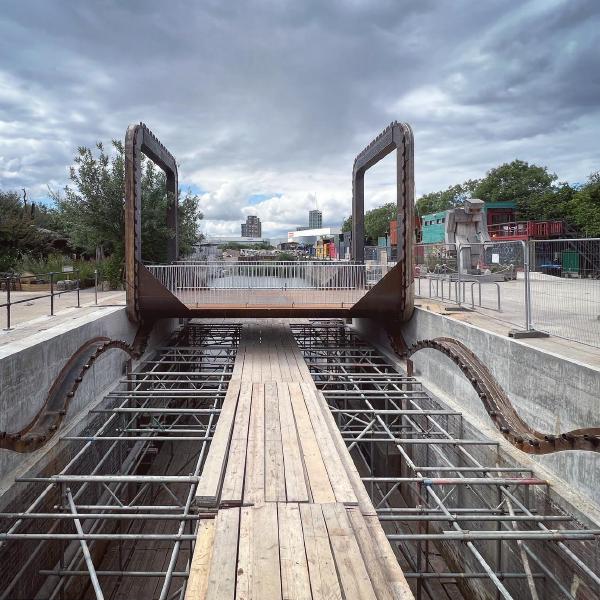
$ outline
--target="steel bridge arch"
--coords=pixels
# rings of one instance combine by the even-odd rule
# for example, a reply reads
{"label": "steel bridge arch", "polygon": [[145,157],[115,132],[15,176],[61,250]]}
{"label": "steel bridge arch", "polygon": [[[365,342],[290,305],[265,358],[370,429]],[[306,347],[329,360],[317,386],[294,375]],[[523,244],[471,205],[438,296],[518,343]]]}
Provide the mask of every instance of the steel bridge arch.
{"label": "steel bridge arch", "polygon": [[420,341],[409,347],[405,354],[407,362],[407,373],[412,376],[413,368],[410,356],[423,349],[432,349],[440,352],[452,360],[460,369],[467,378],[480,398],[488,414],[505,439],[517,448],[529,454],[549,454],[562,451],[577,450],[600,452],[600,427],[576,429],[555,435],[542,433],[528,425],[518,414],[508,396],[487,367],[473,352],[462,343],[454,338],[440,337],[433,339]]}
{"label": "steel bridge arch", "polygon": [[[399,289],[381,290],[386,296],[395,292],[400,294],[400,302],[390,303],[400,322],[409,319],[414,309],[413,271],[414,207],[414,137],[411,127],[406,123],[394,121],[387,127],[365,148],[357,156],[353,164],[352,185],[353,194],[352,207],[352,259],[359,262],[364,262],[364,179],[366,171],[392,152],[396,150],[396,196],[397,212],[396,216],[397,230],[397,271],[393,287]],[[374,308],[365,306],[366,311]]]}
{"label": "steel bridge arch", "polygon": [[141,272],[144,268],[142,262],[141,226],[142,220],[141,208],[142,200],[141,175],[142,153],[163,170],[166,175],[166,189],[169,200],[166,218],[167,227],[174,233],[173,237],[168,240],[167,255],[168,262],[178,259],[178,224],[177,220],[178,204],[178,173],[175,158],[144,123],[140,123],[128,126],[125,138],[125,277],[127,297],[127,312],[130,319],[135,322],[140,322],[140,282]]}

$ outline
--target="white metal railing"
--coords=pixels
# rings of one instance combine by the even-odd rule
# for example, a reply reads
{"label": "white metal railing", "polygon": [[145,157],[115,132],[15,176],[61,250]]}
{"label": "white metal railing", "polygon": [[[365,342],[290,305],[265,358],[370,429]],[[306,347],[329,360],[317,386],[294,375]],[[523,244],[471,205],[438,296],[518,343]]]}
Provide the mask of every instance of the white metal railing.
{"label": "white metal railing", "polygon": [[226,304],[241,305],[265,305],[288,306],[312,304],[322,304],[344,306],[352,305],[362,297],[370,287],[383,276],[383,270],[357,263],[337,261],[318,262],[312,261],[244,261],[236,262],[220,261],[196,262],[191,261],[167,265],[147,265],[148,269],[159,281],[185,304],[220,305]]}

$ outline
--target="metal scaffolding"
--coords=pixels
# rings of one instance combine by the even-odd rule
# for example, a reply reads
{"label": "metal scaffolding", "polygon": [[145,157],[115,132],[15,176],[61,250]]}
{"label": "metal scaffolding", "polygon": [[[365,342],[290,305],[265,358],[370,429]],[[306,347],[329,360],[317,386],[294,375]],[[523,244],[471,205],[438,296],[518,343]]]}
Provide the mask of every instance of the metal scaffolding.
{"label": "metal scaffolding", "polygon": [[15,502],[0,515],[0,561],[5,575],[0,582],[0,600],[36,597],[52,599],[81,598],[109,599],[118,592],[127,597],[183,598],[198,520],[207,515],[191,511],[193,497],[232,371],[241,328],[239,324],[211,325],[190,323],[183,328],[169,346],[160,348],[135,371],[128,369],[126,377],[89,414],[81,433],[61,437],[56,457],[42,474],[18,478],[20,505]]}
{"label": "metal scaffolding", "polygon": [[[362,339],[340,321],[319,321],[291,327],[315,381],[328,403],[347,446],[351,452],[384,529],[418,598],[473,597],[475,589],[500,598],[590,598],[600,596],[598,569],[600,530],[585,527],[555,504],[549,485],[503,455],[498,442],[486,438],[465,420],[460,412],[448,410],[435,401],[415,378],[402,374],[388,357]],[[573,573],[578,577],[579,590],[572,589]]]}

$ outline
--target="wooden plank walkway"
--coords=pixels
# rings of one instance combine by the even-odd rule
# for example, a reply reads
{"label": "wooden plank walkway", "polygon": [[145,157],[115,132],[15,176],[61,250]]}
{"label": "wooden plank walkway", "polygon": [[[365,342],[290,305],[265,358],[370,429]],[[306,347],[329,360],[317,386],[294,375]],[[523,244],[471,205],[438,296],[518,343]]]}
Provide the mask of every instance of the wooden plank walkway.
{"label": "wooden plank walkway", "polygon": [[196,505],[215,510],[215,519],[200,523],[185,599],[190,600],[218,599],[223,600],[246,599],[262,600],[347,599],[406,600],[412,595],[323,396],[317,390],[287,323],[258,321],[244,326],[232,378],[196,494]]}

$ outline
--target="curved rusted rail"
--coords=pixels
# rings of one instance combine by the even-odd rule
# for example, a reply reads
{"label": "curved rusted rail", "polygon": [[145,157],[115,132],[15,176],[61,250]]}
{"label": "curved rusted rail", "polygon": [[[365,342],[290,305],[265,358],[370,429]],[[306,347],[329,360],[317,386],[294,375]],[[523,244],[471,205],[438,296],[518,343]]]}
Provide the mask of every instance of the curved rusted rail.
{"label": "curved rusted rail", "polygon": [[130,359],[137,359],[143,354],[152,328],[151,324],[141,326],[131,344],[121,340],[112,340],[106,337],[96,337],[89,340],[76,350],[61,370],[51,387],[44,403],[38,412],[28,424],[18,432],[13,433],[5,432],[0,432],[0,448],[23,453],[30,453],[40,448],[53,437],[65,418],[69,406],[85,376],[98,358],[110,350],[117,349],[127,354]]}
{"label": "curved rusted rail", "polygon": [[555,435],[541,433],[528,425],[517,413],[507,395],[486,366],[475,354],[459,341],[453,338],[441,337],[435,339],[418,341],[405,352],[408,373],[412,375],[412,362],[409,358],[421,349],[434,349],[444,354],[458,366],[473,386],[493,422],[506,439],[517,448],[529,454],[546,454],[571,450],[600,451],[600,427],[578,429]]}

